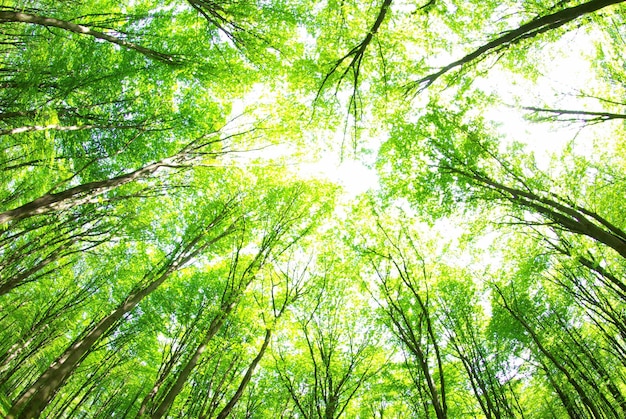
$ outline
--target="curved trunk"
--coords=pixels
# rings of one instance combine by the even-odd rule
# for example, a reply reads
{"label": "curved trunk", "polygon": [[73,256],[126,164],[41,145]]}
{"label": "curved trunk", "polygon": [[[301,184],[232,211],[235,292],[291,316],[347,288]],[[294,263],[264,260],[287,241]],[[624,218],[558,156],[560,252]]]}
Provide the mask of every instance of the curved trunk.
{"label": "curved trunk", "polygon": [[58,193],[53,193],[44,195],[17,208],[0,213],[0,225],[51,212],[65,210],[88,202],[96,197],[123,185],[151,174],[161,167],[171,166],[174,162],[172,157],[146,166],[127,174],[104,180],[91,182],[79,185]]}
{"label": "curved trunk", "polygon": [[256,368],[263,357],[271,339],[271,329],[267,329],[263,343],[258,353],[249,366],[238,388],[233,396],[222,410],[217,416],[217,419],[225,419],[231,412],[234,407],[241,397],[245,389],[249,383]]}
{"label": "curved trunk", "polygon": [[93,30],[86,26],[54,18],[19,12],[11,11],[0,11],[0,23],[5,22],[14,22],[32,24],[48,27],[54,27],[82,35],[86,35],[136,51],[147,57],[169,64],[177,64],[178,62],[173,56],[156,51],[108,34]]}
{"label": "curved trunk", "polygon": [[[181,391],[189,376],[196,366],[211,340],[219,331],[231,309],[227,309],[221,313],[212,321],[204,338],[179,374],[176,380],[154,412],[151,416],[153,418],[160,418],[165,416],[169,410],[175,399]],[[227,306],[232,307],[233,305]]]}
{"label": "curved trunk", "polygon": [[499,51],[516,44],[526,39],[534,37],[540,34],[560,27],[587,14],[593,13],[601,9],[614,4],[622,3],[625,0],[593,0],[586,3],[559,11],[552,14],[536,18],[522,25],[516,29],[508,31],[501,36],[481,46],[472,52],[462,58],[447,65],[436,72],[411,83],[411,87],[420,86],[420,90],[425,89],[446,73],[455,68],[471,63],[484,55],[494,51]]}

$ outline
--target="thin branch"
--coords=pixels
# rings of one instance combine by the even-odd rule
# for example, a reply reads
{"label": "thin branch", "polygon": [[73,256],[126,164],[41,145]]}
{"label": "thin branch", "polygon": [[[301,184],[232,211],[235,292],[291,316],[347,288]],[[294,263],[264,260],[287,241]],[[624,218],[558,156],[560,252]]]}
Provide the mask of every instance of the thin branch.
{"label": "thin branch", "polygon": [[548,114],[545,116],[538,116],[538,119],[544,121],[580,122],[588,124],[599,123],[611,120],[620,119],[626,119],[626,114],[605,112],[600,112],[577,110],[555,109],[532,107],[523,107],[524,110],[532,111],[537,114]]}
{"label": "thin branch", "polygon": [[[343,63],[350,60],[347,67],[340,76],[337,85],[337,90],[348,73],[352,71],[353,76],[352,99],[354,101],[357,92],[362,63],[366,49],[370,44],[378,31],[384,20],[387,12],[393,0],[384,0],[379,10],[376,20],[367,33],[363,40],[342,57],[335,62],[330,70],[326,74],[319,88],[316,96],[316,100],[319,98],[324,88],[329,80],[338,70]],[[357,105],[352,101],[352,107]]]}

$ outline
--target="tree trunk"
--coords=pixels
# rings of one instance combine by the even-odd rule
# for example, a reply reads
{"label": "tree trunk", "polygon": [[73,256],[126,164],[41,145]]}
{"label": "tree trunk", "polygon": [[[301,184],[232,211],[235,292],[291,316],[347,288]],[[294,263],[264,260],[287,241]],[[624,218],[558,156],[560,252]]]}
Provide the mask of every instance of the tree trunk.
{"label": "tree trunk", "polygon": [[154,399],[158,394],[162,386],[166,381],[171,372],[184,353],[188,346],[188,342],[195,330],[198,323],[202,317],[204,310],[207,307],[203,304],[196,314],[195,318],[191,324],[187,326],[185,331],[180,340],[174,340],[176,348],[174,350],[174,343],[171,344],[169,354],[164,357],[154,384],[148,394],[146,394],[142,401],[139,409],[135,417],[137,419],[144,417],[147,413],[150,406],[154,403]]}
{"label": "tree trunk", "polygon": [[492,190],[497,192],[510,202],[527,208],[561,226],[565,231],[586,236],[613,249],[626,260],[626,233],[596,213],[575,205],[561,203],[556,200],[543,197],[527,190],[510,187],[479,174],[466,172],[462,169],[448,167],[443,169],[467,178],[477,186]]}
{"label": "tree trunk", "polygon": [[503,293],[496,285],[495,289],[502,301],[502,306],[526,331],[539,351],[549,360],[556,369],[562,373],[575,390],[583,404],[593,415],[593,417],[603,417],[599,412],[594,402],[590,399],[587,391],[582,387],[578,381],[566,367],[559,361],[554,353],[544,346],[542,341],[534,329],[523,317],[517,310],[510,305]]}
{"label": "tree trunk", "polygon": [[[537,117],[541,120],[556,121],[569,121],[574,122],[578,121],[586,123],[590,123],[603,122],[618,119],[626,119],[626,114],[613,113],[600,111],[600,112],[577,110],[540,108],[534,107],[524,107],[523,109],[539,113],[547,114],[547,116]],[[566,119],[562,117],[567,116],[571,116]]]}
{"label": "tree trunk", "polygon": [[203,340],[198,346],[189,360],[176,379],[176,380],[154,412],[151,416],[153,419],[157,419],[165,416],[169,410],[175,399],[181,391],[189,376],[198,363],[208,344],[219,330],[234,306],[234,304],[227,306],[211,323],[207,332]]}
{"label": "tree trunk", "polygon": [[73,187],[61,192],[48,194],[42,196],[17,208],[5,212],[0,214],[0,225],[51,212],[65,210],[84,203],[88,202],[98,196],[123,185],[152,174],[161,167],[167,167],[173,165],[175,162],[174,158],[168,158],[141,168],[127,174],[104,180],[91,182]]}
{"label": "tree trunk", "polygon": [[169,64],[178,64],[178,62],[173,56],[140,46],[134,43],[97,31],[90,29],[89,27],[58,19],[19,12],[9,11],[0,11],[0,23],[5,22],[13,22],[33,24],[48,27],[55,27],[75,33],[94,37],[120,46],[126,48],[134,50],[150,58]]}
{"label": "tree trunk", "polygon": [[56,124],[50,124],[46,125],[32,125],[0,130],[0,136],[13,135],[24,133],[53,130],[58,131],[77,131],[97,129],[118,129],[139,128],[139,126],[135,126],[97,125],[74,125],[64,126]]}
{"label": "tree trunk", "polygon": [[560,27],[584,15],[592,13],[611,5],[623,2],[625,0],[593,0],[586,3],[573,7],[561,10],[552,14],[536,18],[522,25],[516,29],[505,32],[505,34],[483,45],[464,57],[442,68],[436,72],[411,83],[412,86],[421,86],[420,90],[427,88],[440,77],[452,69],[465,65],[494,50],[500,50],[512,45],[516,44],[523,40]]}
{"label": "tree trunk", "polygon": [[271,329],[267,329],[263,343],[258,353],[249,366],[238,388],[233,396],[222,410],[217,416],[216,419],[225,419],[231,412],[234,407],[241,397],[245,389],[249,383],[258,364],[263,357],[271,339]]}

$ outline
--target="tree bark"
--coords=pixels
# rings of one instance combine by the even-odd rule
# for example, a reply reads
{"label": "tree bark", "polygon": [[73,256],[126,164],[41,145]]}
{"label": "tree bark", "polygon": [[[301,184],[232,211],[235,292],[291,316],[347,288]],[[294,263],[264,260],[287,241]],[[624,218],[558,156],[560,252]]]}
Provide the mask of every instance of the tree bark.
{"label": "tree bark", "polygon": [[51,212],[65,210],[90,201],[96,197],[123,185],[147,176],[153,173],[161,167],[170,167],[175,164],[174,158],[168,158],[141,168],[127,174],[104,180],[90,182],[73,187],[58,193],[49,193],[38,198],[17,208],[0,213],[0,225]]}
{"label": "tree bark", "polygon": [[533,192],[508,186],[480,174],[468,172],[462,169],[450,167],[442,168],[467,178],[478,187],[482,187],[497,192],[510,202],[527,208],[561,226],[564,230],[577,234],[584,235],[615,250],[620,255],[626,259],[626,233],[622,230],[601,216],[580,206],[562,203],[557,200],[543,197]]}
{"label": "tree bark", "polygon": [[0,23],[5,22],[13,22],[33,24],[48,27],[54,27],[75,33],[94,37],[120,46],[126,48],[134,50],[150,58],[169,64],[178,64],[178,61],[173,56],[156,51],[119,38],[117,37],[93,30],[86,26],[54,18],[19,12],[9,11],[0,11]]}
{"label": "tree bark", "polygon": [[329,79],[337,70],[339,66],[351,57],[352,57],[346,69],[339,78],[339,84],[351,68],[353,71],[354,76],[353,87],[353,93],[355,93],[358,83],[360,72],[361,64],[366,50],[370,44],[374,36],[378,31],[384,20],[387,12],[391,6],[392,0],[384,0],[379,9],[376,21],[373,24],[362,41],[341,58],[336,61],[330,71],[327,72],[318,90],[318,97]]}
{"label": "tree bark", "polygon": [[217,317],[213,319],[203,340],[197,347],[193,354],[179,374],[176,380],[154,412],[151,416],[154,419],[162,418],[166,415],[175,399],[181,391],[189,376],[198,363],[207,346],[211,340],[220,329],[234,305],[228,305]]}
{"label": "tree bark", "polygon": [[238,388],[233,396],[217,416],[216,419],[225,419],[230,413],[243,394],[245,389],[249,383],[255,370],[265,353],[271,339],[271,329],[267,329],[263,343],[258,353],[249,366]]}
{"label": "tree bark", "polygon": [[[618,119],[626,119],[626,114],[597,111],[570,110],[566,109],[555,109],[531,107],[525,107],[522,109],[538,113],[548,114],[548,116],[540,117],[541,120],[551,120],[569,122],[573,122],[578,121],[586,123],[592,123],[601,122]],[[566,115],[571,116],[570,118],[566,119],[561,118]]]}
{"label": "tree bark", "polygon": [[545,347],[539,336],[532,326],[526,321],[516,308],[512,307],[507,300],[502,291],[499,287],[494,286],[502,301],[501,305],[526,331],[539,351],[549,360],[556,369],[562,373],[575,390],[578,395],[585,406],[593,415],[593,417],[604,417],[599,412],[594,402],[590,399],[587,391],[582,387],[578,381],[567,368],[563,365],[552,351]]}
{"label": "tree bark", "polygon": [[426,89],[439,78],[446,73],[455,68],[465,65],[494,50],[500,50],[520,42],[525,39],[531,38],[543,33],[560,27],[584,15],[592,13],[614,4],[622,3],[625,0],[593,0],[586,3],[573,7],[561,10],[552,14],[536,18],[522,25],[516,29],[508,31],[503,35],[481,46],[469,54],[460,59],[449,64],[438,71],[411,83],[410,88],[418,87],[420,91]]}

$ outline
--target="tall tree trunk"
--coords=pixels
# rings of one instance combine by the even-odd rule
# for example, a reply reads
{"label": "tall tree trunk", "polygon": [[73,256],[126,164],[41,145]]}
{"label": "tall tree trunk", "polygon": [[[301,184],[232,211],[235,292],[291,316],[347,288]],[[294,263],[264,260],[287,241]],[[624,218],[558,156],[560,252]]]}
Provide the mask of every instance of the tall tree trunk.
{"label": "tall tree trunk", "polygon": [[556,382],[553,376],[548,367],[543,360],[539,360],[540,364],[541,365],[547,379],[553,389],[557,394],[563,406],[567,412],[570,419],[580,419],[584,417],[574,404],[570,398],[569,394],[563,389],[561,385]]}
{"label": "tall tree trunk", "polygon": [[[228,284],[222,298],[221,311],[211,324],[203,340],[198,346],[193,354],[160,404],[153,412],[152,418],[160,418],[167,414],[175,399],[181,391],[190,374],[196,366],[210,341],[219,330],[227,317],[237,305],[245,291],[255,278],[255,274],[267,261],[272,250],[278,243],[281,236],[285,234],[293,223],[301,218],[302,214],[298,213],[294,217],[290,217],[293,205],[297,196],[294,196],[288,200],[288,206],[280,213],[279,218],[267,231],[260,241],[259,248],[253,259],[243,270],[239,279],[235,279],[240,253],[244,246],[242,241],[233,258],[229,281],[234,281]],[[293,240],[291,244],[300,239],[302,235]]]}
{"label": "tall tree trunk", "polygon": [[217,416],[216,419],[225,419],[230,413],[243,394],[243,393],[250,381],[255,370],[265,353],[271,339],[271,329],[267,329],[265,335],[264,341],[258,353],[249,366],[238,388],[233,396]]}
{"label": "tall tree trunk", "polygon": [[124,175],[122,175],[109,179],[81,184],[58,193],[52,193],[44,195],[17,208],[0,213],[0,225],[3,224],[55,211],[65,210],[88,202],[96,197],[123,185],[147,176],[153,173],[160,168],[167,167],[176,166],[177,155],[151,164]]}
{"label": "tall tree trunk", "polygon": [[139,409],[135,417],[137,419],[144,417],[147,413],[151,405],[154,404],[154,399],[158,394],[161,388],[180,359],[184,354],[192,335],[195,331],[197,324],[203,316],[206,305],[203,304],[196,314],[192,323],[185,327],[185,331],[180,340],[176,339],[170,345],[169,354],[165,355],[159,370],[156,380],[149,393],[144,396]]}
{"label": "tall tree trunk", "polygon": [[598,410],[597,406],[590,398],[588,393],[581,385],[577,379],[563,364],[551,350],[545,347],[541,339],[533,327],[524,319],[522,314],[515,308],[511,306],[501,289],[495,285],[494,288],[500,297],[501,301],[501,306],[524,328],[540,353],[544,355],[558,371],[560,371],[575,390],[581,401],[593,416],[597,418],[603,417]]}
{"label": "tall tree trunk", "polygon": [[546,114],[546,116],[537,117],[541,120],[554,121],[565,121],[591,123],[603,122],[618,119],[626,119],[626,114],[614,113],[599,111],[589,111],[565,109],[555,109],[532,107],[524,107],[523,109],[531,111],[537,114]]}
{"label": "tall tree trunk", "polygon": [[140,128],[139,124],[134,126],[130,125],[126,126],[122,125],[96,125],[92,124],[84,125],[71,125],[65,126],[57,124],[49,124],[47,125],[38,125],[24,126],[0,130],[0,136],[21,134],[22,133],[45,131],[51,130],[60,131],[77,131],[97,129],[117,129]]}
{"label": "tall tree trunk", "polygon": [[117,37],[93,30],[86,26],[54,18],[19,12],[5,10],[0,12],[0,23],[5,22],[13,22],[33,24],[48,27],[53,27],[79,34],[89,36],[115,44],[138,52],[147,57],[169,64],[178,64],[178,60],[174,57],[136,44]]}
{"label": "tall tree trunk", "polygon": [[[411,280],[409,272],[405,270],[406,265],[405,261],[398,262],[392,258],[392,262],[403,283],[415,299],[419,308],[416,312],[420,317],[420,328],[417,336],[405,311],[394,299],[387,285],[383,284],[385,288],[385,297],[391,307],[388,310],[388,315],[396,327],[399,337],[417,359],[427,385],[427,390],[431,405],[435,412],[437,419],[447,419],[447,408],[445,379],[442,359],[439,347],[439,343],[431,322],[431,311]],[[439,374],[438,387],[435,375],[431,374],[430,347],[423,345],[421,341],[422,321],[426,324],[426,341],[430,343],[435,354],[436,367]]]}
{"label": "tall tree trunk", "polygon": [[175,399],[181,391],[189,376],[196,366],[211,340],[220,329],[233,307],[234,309],[234,304],[228,304],[213,320],[210,325],[204,338],[197,347],[195,351],[177,377],[174,383],[168,391],[165,397],[157,407],[151,417],[157,419],[165,416],[169,410]]}
{"label": "tall tree trunk", "polygon": [[503,199],[526,208],[546,218],[553,224],[557,224],[559,229],[586,236],[613,249],[626,260],[626,233],[606,219],[592,211],[576,205],[563,203],[565,201],[554,195],[555,199],[546,198],[530,191],[508,186],[498,182],[481,174],[468,172],[464,169],[449,167],[443,167],[443,169],[462,176],[479,187],[492,190],[502,195]]}
{"label": "tall tree trunk", "polygon": [[460,59],[449,64],[438,71],[411,83],[411,88],[417,86],[422,90],[428,87],[440,77],[452,69],[468,64],[482,56],[493,51],[499,51],[520,42],[525,39],[531,38],[540,34],[560,27],[578,18],[587,14],[593,13],[605,7],[623,2],[625,0],[593,0],[586,3],[559,11],[552,14],[536,18],[522,25],[516,29],[508,31],[501,36],[481,46],[469,54]]}

